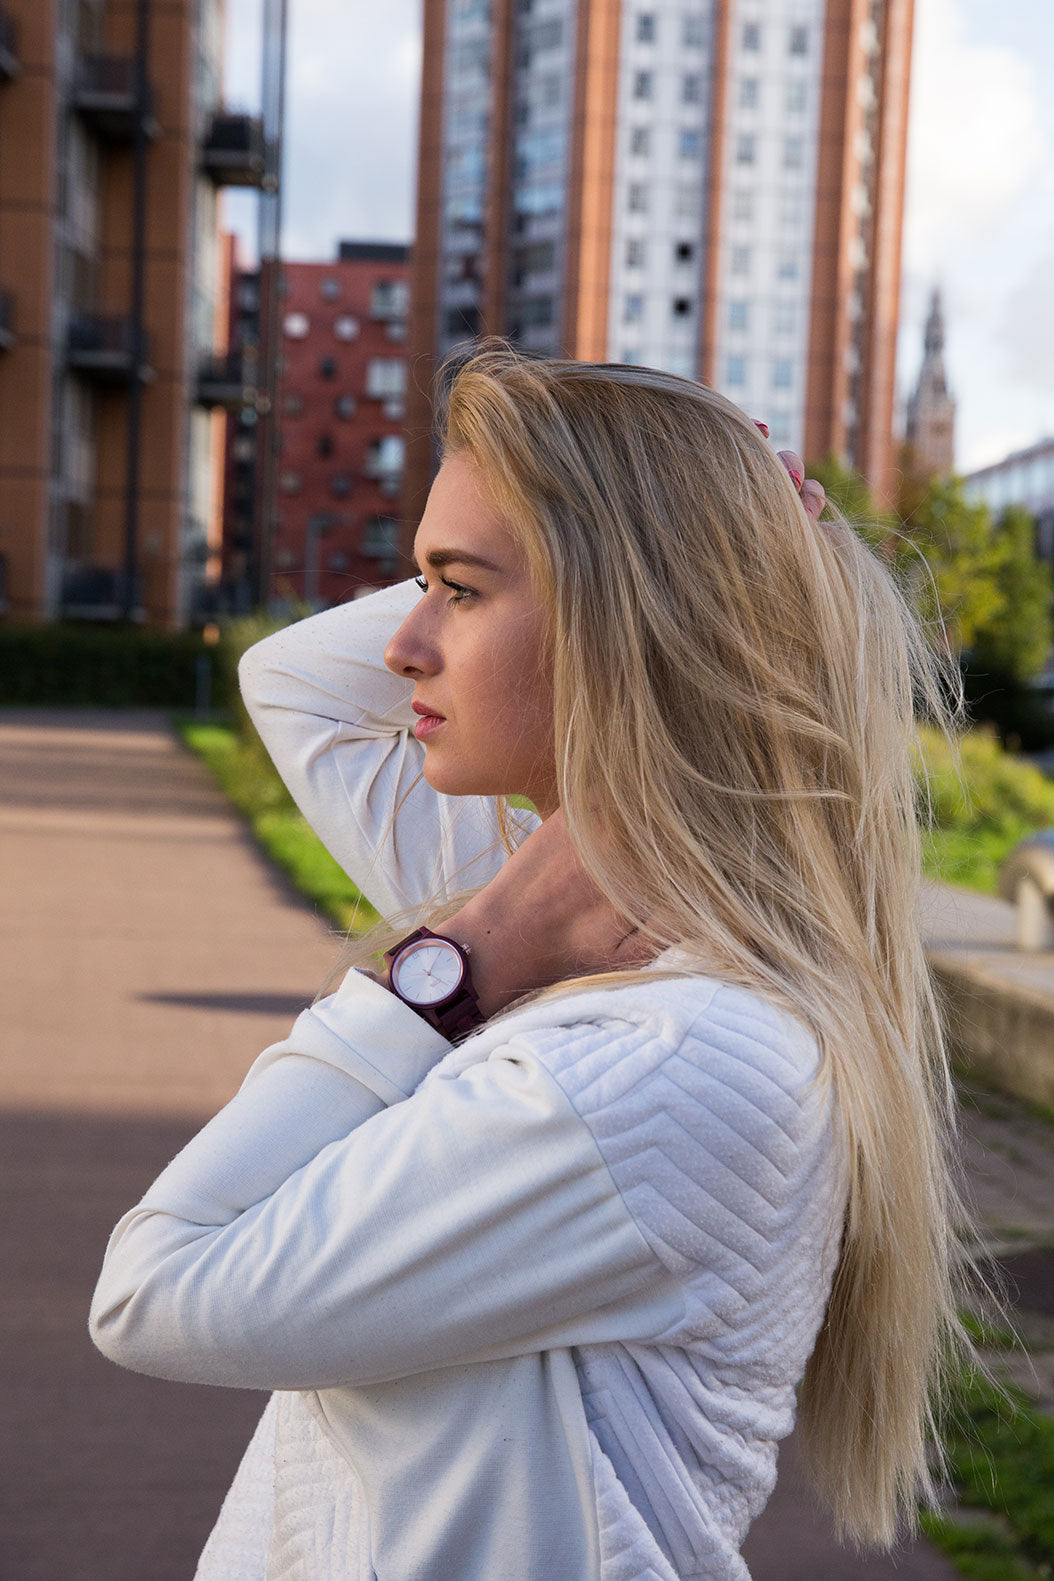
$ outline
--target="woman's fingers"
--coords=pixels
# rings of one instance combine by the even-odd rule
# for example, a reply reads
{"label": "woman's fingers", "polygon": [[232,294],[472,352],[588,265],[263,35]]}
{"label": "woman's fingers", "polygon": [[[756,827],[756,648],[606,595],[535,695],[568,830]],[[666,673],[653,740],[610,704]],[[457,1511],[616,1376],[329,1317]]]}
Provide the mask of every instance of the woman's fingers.
{"label": "woman's fingers", "polygon": [[805,479],[800,490],[800,496],[805,510],[814,520],[819,518],[826,504],[826,497],[824,487],[816,479]]}

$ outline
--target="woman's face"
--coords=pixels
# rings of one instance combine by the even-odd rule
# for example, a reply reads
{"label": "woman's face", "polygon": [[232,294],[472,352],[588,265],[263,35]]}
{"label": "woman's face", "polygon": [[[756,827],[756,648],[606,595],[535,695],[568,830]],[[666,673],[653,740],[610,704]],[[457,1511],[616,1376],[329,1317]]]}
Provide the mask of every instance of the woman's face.
{"label": "woman's face", "polygon": [[435,790],[452,795],[526,794],[544,818],[557,807],[551,666],[543,649],[543,610],[531,587],[526,562],[487,496],[474,462],[464,454],[448,457],[435,477],[415,540],[415,559],[428,589],[389,642],[383,657],[389,670],[415,683],[413,701],[442,716],[442,722],[416,727],[426,751],[424,776]]}

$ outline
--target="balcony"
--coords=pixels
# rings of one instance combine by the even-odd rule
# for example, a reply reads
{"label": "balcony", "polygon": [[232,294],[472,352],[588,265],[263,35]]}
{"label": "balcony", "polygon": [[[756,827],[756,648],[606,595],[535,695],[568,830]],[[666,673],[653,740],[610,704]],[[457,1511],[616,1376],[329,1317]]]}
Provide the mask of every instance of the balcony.
{"label": "balcony", "polygon": [[8,350],[14,345],[16,338],[14,327],[14,300],[11,292],[0,288],[0,352]]}
{"label": "balcony", "polygon": [[18,35],[17,24],[4,6],[0,3],[0,83],[13,80],[19,74],[20,66],[18,51]]}
{"label": "balcony", "polygon": [[159,128],[153,114],[153,95],[148,85],[143,105],[138,104],[135,58],[86,54],[79,58],[73,96],[74,108],[101,138],[111,142],[126,143],[133,141],[140,120],[150,138],[158,136]]}
{"label": "balcony", "polygon": [[106,317],[95,315],[81,315],[72,319],[69,324],[67,362],[71,369],[102,384],[118,385],[128,383],[134,375],[144,382],[152,379],[155,375],[149,364],[149,338],[143,330],[139,349],[140,363],[135,367],[135,332],[132,320],[127,317]]}
{"label": "balcony", "polygon": [[196,397],[198,405],[210,410],[218,408],[233,410],[254,405],[257,392],[255,381],[255,364],[250,364],[241,351],[235,351],[207,354],[199,361]]}
{"label": "balcony", "polygon": [[263,187],[266,170],[266,143],[262,118],[245,113],[216,112],[211,117],[201,150],[201,166],[217,186]]}

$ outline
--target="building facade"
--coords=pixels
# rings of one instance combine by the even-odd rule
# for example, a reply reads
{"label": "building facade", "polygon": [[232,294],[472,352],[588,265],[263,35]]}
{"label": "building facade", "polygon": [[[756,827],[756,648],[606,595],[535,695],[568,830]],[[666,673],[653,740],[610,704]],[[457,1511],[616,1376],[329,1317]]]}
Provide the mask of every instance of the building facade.
{"label": "building facade", "polygon": [[1047,438],[1024,450],[1012,453],[1002,460],[965,477],[965,493],[970,500],[987,503],[994,516],[1011,506],[1022,506],[1036,519],[1036,555],[1054,566],[1054,438]]}
{"label": "building facade", "polygon": [[918,382],[907,404],[905,437],[913,470],[924,476],[947,477],[954,471],[955,428],[956,404],[949,391],[944,363],[945,334],[940,291],[934,291],[924,333],[924,354]]}
{"label": "building facade", "polygon": [[221,92],[223,0],[3,0],[0,31],[17,70],[0,92],[0,284],[6,291],[7,350],[0,351],[0,549],[7,616],[19,620],[133,618],[176,627],[193,618],[219,534],[225,408],[241,397],[239,376],[223,352],[228,293],[217,221],[218,191],[225,184],[259,185],[264,170],[263,131],[256,117],[225,112]]}
{"label": "building facade", "polygon": [[648,364],[711,383],[770,426],[774,441],[818,458],[834,452],[863,472],[881,500],[892,494],[894,381],[913,0],[426,0],[412,352],[419,374],[409,411],[407,513],[418,517],[436,461],[429,437],[428,374],[451,348],[478,334],[503,334],[537,354]]}
{"label": "building facade", "polygon": [[[277,516],[273,541],[268,545],[270,602],[279,605],[332,605],[399,575],[407,379],[406,343],[409,296],[409,249],[404,245],[379,242],[341,241],[334,261],[282,263],[278,397]],[[229,608],[247,607],[246,578],[253,537],[255,474],[259,453],[255,438],[256,412],[250,405],[230,426],[223,586]],[[234,271],[231,313],[234,338],[252,353],[258,304],[256,271]]]}

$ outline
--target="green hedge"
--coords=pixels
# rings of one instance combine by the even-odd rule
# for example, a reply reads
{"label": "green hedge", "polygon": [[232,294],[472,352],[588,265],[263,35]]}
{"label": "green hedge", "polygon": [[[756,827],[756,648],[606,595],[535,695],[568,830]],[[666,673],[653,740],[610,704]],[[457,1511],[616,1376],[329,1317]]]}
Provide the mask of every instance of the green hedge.
{"label": "green hedge", "polygon": [[[141,706],[187,709],[197,705],[198,660],[209,654],[211,670],[218,669],[213,656],[218,650],[206,646],[199,632],[168,633],[146,628],[59,623],[36,626],[0,625],[0,704],[49,705]],[[212,703],[221,706],[227,701],[218,695],[214,678]]]}

